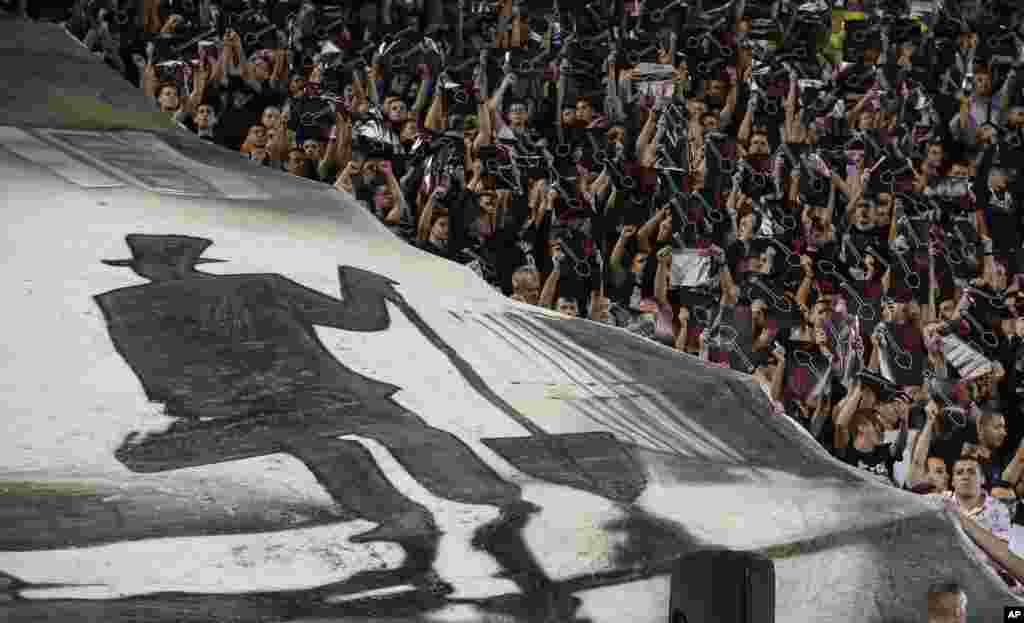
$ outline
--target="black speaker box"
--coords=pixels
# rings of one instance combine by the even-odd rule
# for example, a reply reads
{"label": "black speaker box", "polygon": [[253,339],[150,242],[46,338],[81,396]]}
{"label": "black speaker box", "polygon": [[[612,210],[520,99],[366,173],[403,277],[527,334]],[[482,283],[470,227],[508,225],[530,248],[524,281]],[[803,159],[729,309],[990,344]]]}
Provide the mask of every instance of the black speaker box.
{"label": "black speaker box", "polygon": [[673,571],[669,623],[775,623],[775,565],[770,559],[755,553],[726,550],[708,550],[694,553],[680,559]]}

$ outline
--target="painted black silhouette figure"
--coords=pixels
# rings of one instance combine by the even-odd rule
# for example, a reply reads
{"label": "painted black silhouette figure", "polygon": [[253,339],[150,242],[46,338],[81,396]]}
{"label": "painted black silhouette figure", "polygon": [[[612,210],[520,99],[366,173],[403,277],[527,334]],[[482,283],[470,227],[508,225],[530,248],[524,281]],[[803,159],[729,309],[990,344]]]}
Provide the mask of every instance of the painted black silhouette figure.
{"label": "painted black silhouette figure", "polygon": [[385,446],[412,476],[436,496],[461,503],[494,505],[502,509],[499,518],[476,532],[474,545],[492,556],[525,592],[539,590],[549,581],[523,542],[520,530],[537,507],[522,499],[519,487],[502,479],[454,435],[431,426],[390,398],[400,388],[365,377],[347,368],[323,346],[313,328],[317,325],[352,331],[383,331],[391,325],[386,301],[406,305],[388,278],[351,267],[339,267],[342,301],[275,274],[214,275],[197,271],[196,264],[222,261],[199,257],[213,242],[187,235],[127,235],[132,260],[104,260],[107,265],[129,267],[152,283],[114,290],[94,297],[105,316],[114,346],[140,379],[149,400],[165,404],[166,414],[179,419],[165,431],[142,438],[133,434],[115,451],[118,460],[135,472],[164,471],[284,452],[301,459],[337,503],[357,516],[380,524],[351,541],[391,541],[403,546],[407,555],[402,569],[364,572],[333,588],[338,592],[355,592],[397,583],[411,583],[432,591],[448,591],[433,569],[439,535],[429,511],[394,488],[362,444],[337,437],[351,434],[372,439]]}

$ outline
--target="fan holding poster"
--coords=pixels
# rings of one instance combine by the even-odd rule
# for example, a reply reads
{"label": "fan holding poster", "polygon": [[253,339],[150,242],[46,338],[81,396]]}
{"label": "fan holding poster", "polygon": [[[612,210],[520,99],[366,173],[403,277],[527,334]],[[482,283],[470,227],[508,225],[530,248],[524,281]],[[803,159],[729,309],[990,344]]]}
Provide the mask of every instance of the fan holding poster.
{"label": "fan holding poster", "polygon": [[829,346],[829,339],[823,330],[819,330],[820,336],[818,343],[810,344],[796,342],[792,343],[787,355],[787,371],[784,398],[800,403],[812,403],[827,397],[831,388],[834,355]]}
{"label": "fan holding poster", "polygon": [[887,318],[876,326],[871,339],[874,346],[870,368],[881,372],[883,376],[891,382],[902,387],[910,387],[922,385],[926,355],[923,334],[915,321],[910,318],[909,305],[914,298],[909,290],[890,292],[884,303]]}
{"label": "fan holding poster", "polygon": [[655,157],[653,168],[665,171],[688,173],[690,168],[689,161],[688,116],[685,108],[673,102],[667,102],[660,100],[659,105],[663,106],[657,119],[656,131],[654,139]]}

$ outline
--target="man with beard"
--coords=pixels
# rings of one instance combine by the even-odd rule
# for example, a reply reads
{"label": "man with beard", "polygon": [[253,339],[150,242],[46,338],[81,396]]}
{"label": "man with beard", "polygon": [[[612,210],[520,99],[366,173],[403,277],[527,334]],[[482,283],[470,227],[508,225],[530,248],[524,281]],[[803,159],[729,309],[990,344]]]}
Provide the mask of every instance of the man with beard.
{"label": "man with beard", "polygon": [[984,412],[976,419],[974,432],[977,443],[971,442],[965,443],[962,452],[969,453],[976,458],[982,470],[984,477],[983,487],[990,490],[997,481],[1002,481],[1004,471],[1009,463],[1009,457],[1005,456],[1001,451],[1007,436],[1006,422],[1003,414],[991,412]]}

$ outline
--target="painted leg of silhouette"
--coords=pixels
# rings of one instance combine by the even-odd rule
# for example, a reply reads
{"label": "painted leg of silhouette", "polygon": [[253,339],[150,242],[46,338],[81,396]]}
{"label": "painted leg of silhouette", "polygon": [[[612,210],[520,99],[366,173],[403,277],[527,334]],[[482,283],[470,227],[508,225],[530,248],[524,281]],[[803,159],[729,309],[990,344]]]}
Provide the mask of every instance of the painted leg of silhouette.
{"label": "painted leg of silhouette", "polygon": [[531,514],[538,512],[541,508],[521,498],[521,487],[503,479],[466,444],[454,435],[428,425],[416,416],[406,413],[404,421],[399,423],[381,418],[370,424],[356,425],[357,434],[369,437],[384,445],[411,476],[436,496],[461,503],[497,506],[500,512],[498,517],[477,530],[472,541],[473,547],[490,555],[503,568],[500,576],[516,583],[525,594],[546,590],[552,584],[523,541],[522,529]]}
{"label": "painted leg of silhouette", "polygon": [[408,498],[395,488],[378,466],[368,450],[356,441],[323,437],[311,437],[305,440],[292,440],[281,449],[302,461],[336,502],[357,516],[379,524],[376,528],[351,538],[351,542],[387,541],[401,545],[406,555],[403,566],[398,569],[360,572],[348,580],[319,588],[324,594],[353,593],[406,583],[437,593],[450,592],[451,587],[443,583],[433,569],[440,535],[429,510]]}
{"label": "painted leg of silhouette", "polygon": [[477,504],[501,507],[519,502],[521,498],[520,486],[505,480],[479,457],[467,444],[451,433],[428,425],[417,417],[398,424],[383,421],[365,429],[357,429],[359,434],[372,438],[385,446],[408,473],[433,494],[441,498],[465,504]]}
{"label": "painted leg of silhouette", "polygon": [[502,507],[499,518],[477,530],[472,542],[474,547],[491,555],[504,570],[498,576],[511,580],[518,585],[523,594],[504,596],[486,600],[480,604],[484,609],[502,612],[525,620],[572,621],[581,601],[549,578],[523,540],[523,531],[530,515],[541,509],[525,500]]}
{"label": "painted leg of silhouette", "polygon": [[527,546],[523,538],[523,530],[531,514],[541,510],[536,506],[524,500],[502,507],[499,517],[478,529],[472,539],[473,547],[489,554],[499,563],[503,570],[500,576],[511,580],[517,584],[524,593],[533,593],[546,590],[550,587],[551,582]]}

